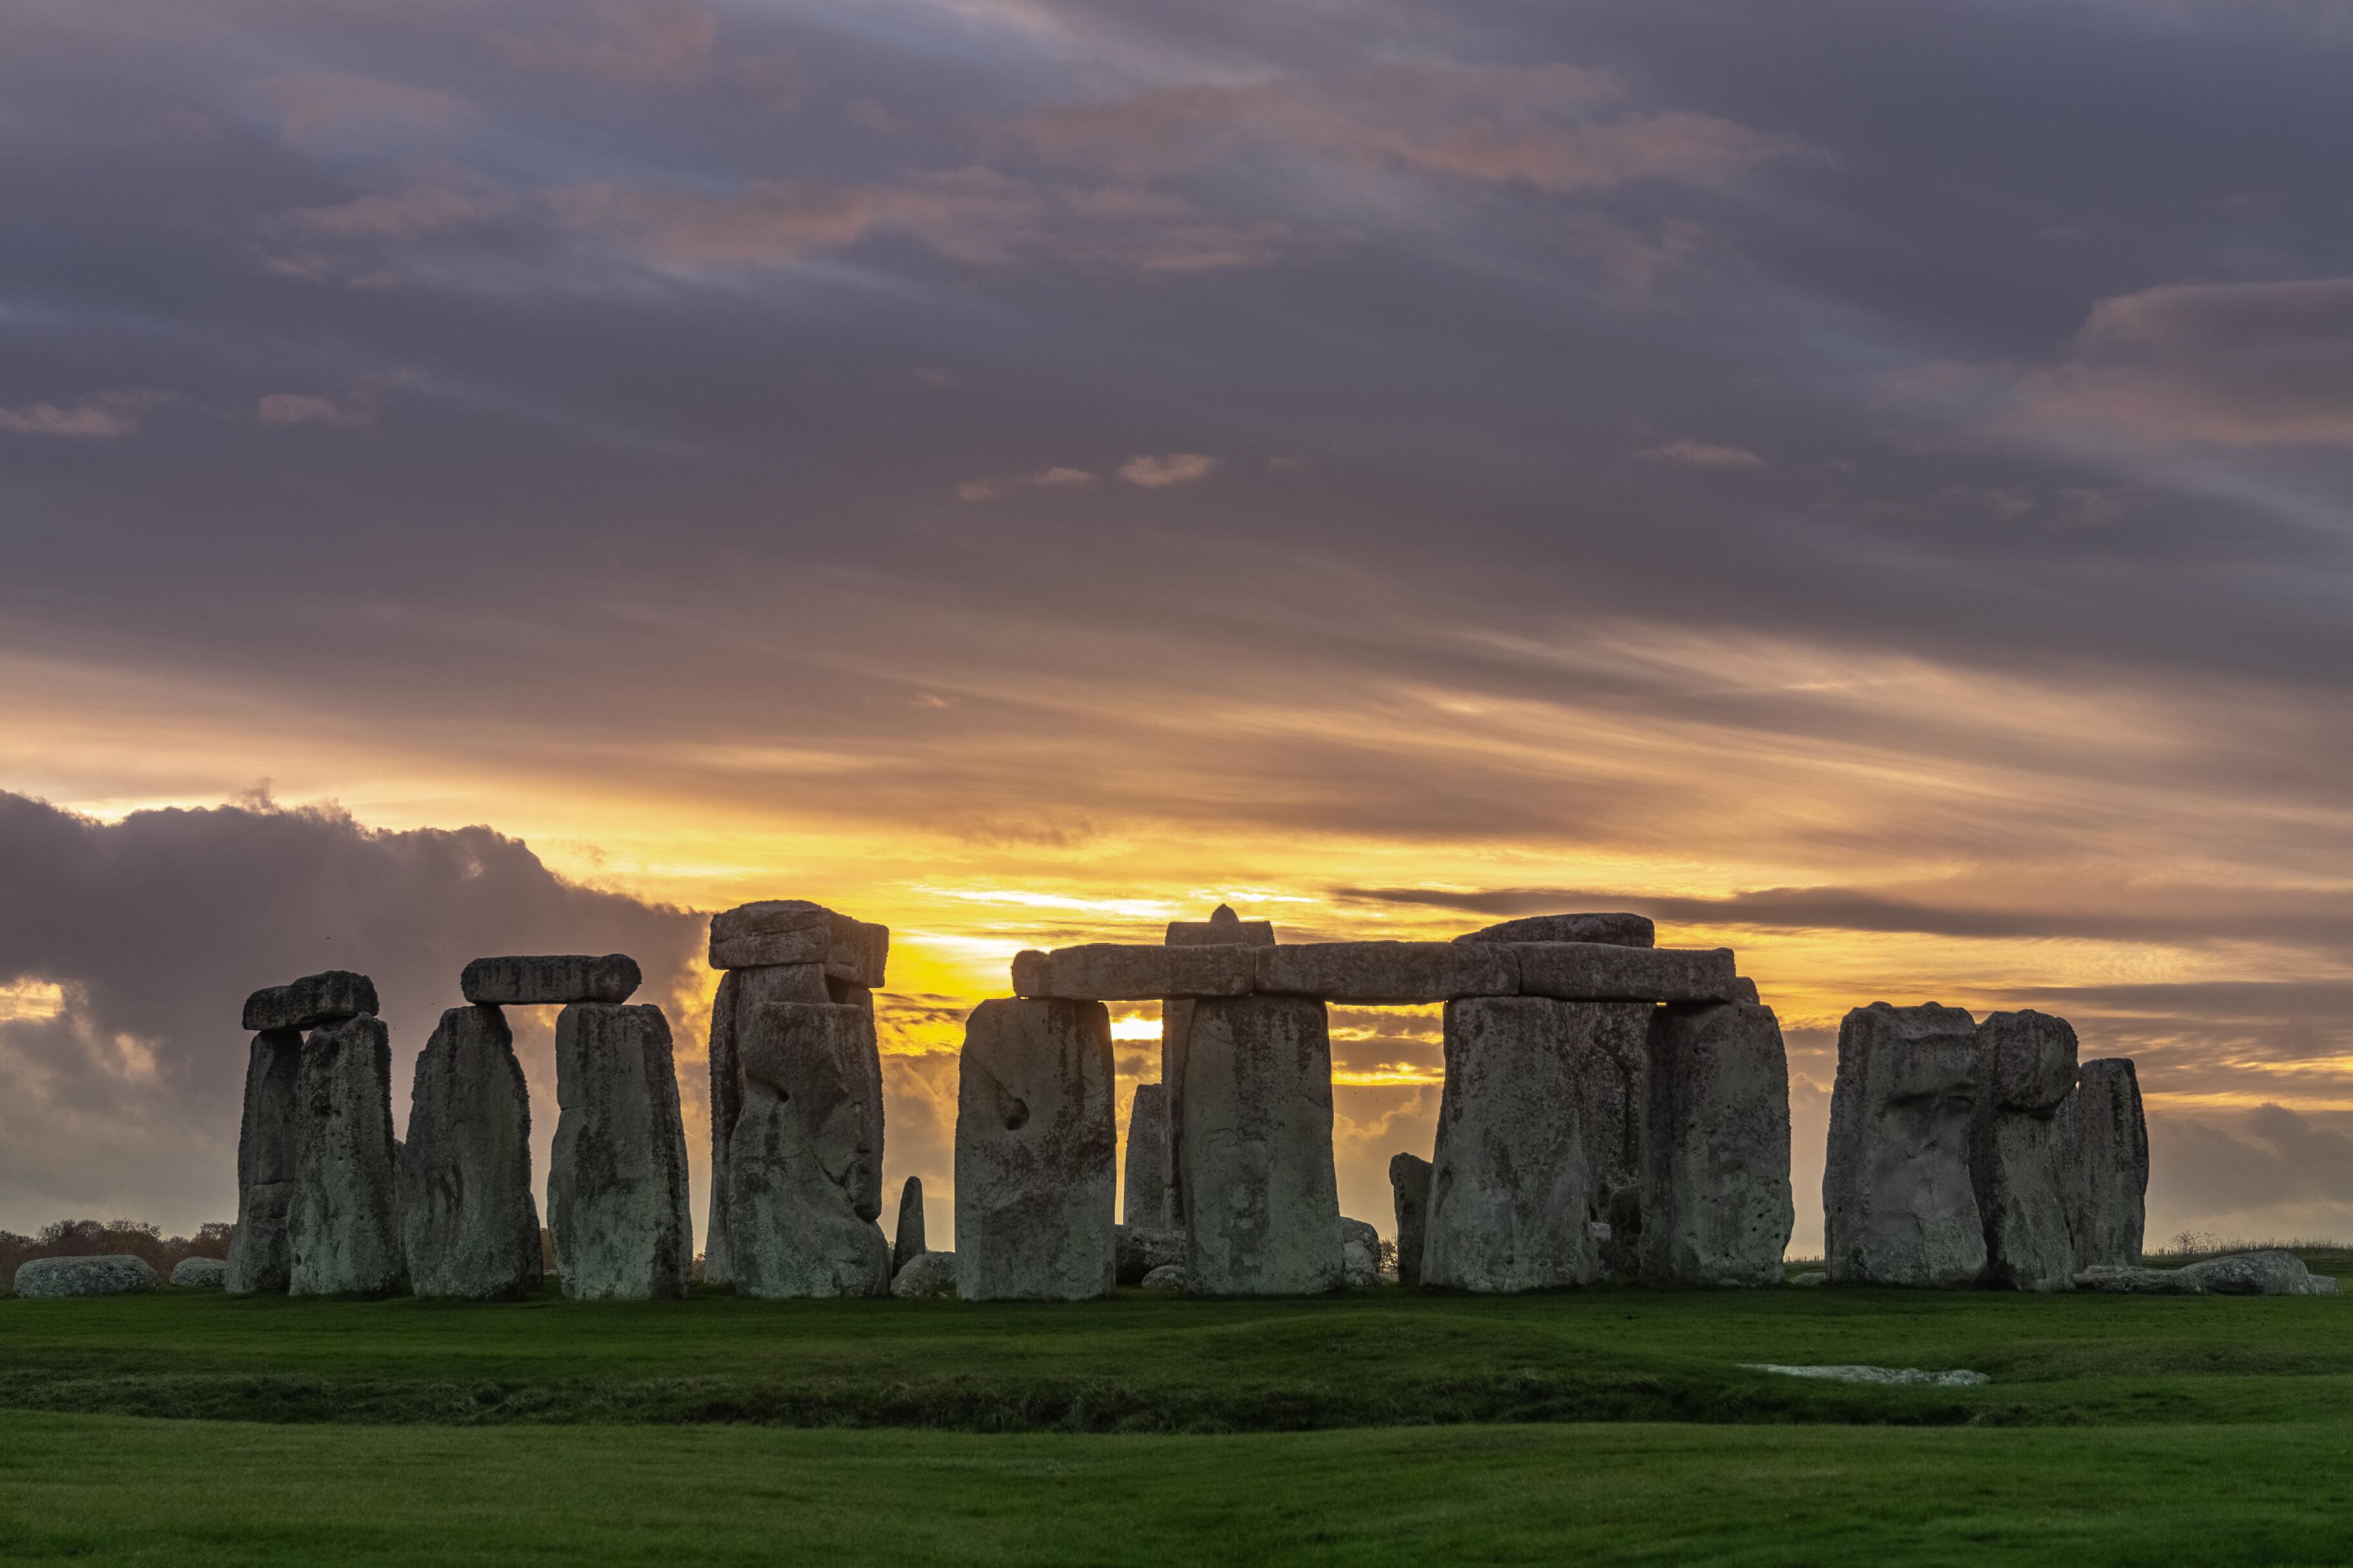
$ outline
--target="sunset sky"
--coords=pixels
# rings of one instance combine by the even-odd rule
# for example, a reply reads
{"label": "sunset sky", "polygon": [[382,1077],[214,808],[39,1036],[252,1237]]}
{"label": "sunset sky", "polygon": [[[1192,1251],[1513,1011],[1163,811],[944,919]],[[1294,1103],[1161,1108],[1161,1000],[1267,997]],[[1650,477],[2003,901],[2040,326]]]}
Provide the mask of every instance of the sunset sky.
{"label": "sunset sky", "polygon": [[[1523,912],[1640,910],[1670,944],[1735,946],[1790,1043],[1800,1253],[1819,1249],[1821,1144],[1839,1016],[1873,999],[2062,1013],[2092,1055],[2132,1055],[2150,1100],[2152,1236],[2353,1236],[2353,5],[2316,0],[1562,5],[1230,0],[0,0],[0,1229],[121,1213],[181,1228],[232,1215],[244,993],[332,963],[375,973],[394,1033],[396,1091],[469,956],[628,947],[676,1028],[704,1203],[702,914],[755,897],[806,897],[891,926],[888,1181],[920,1173],[944,1239],[960,1020],[1023,946],[1145,940],[1224,900],[1291,939],[1450,935]],[[1389,1231],[1388,1156],[1429,1149],[1439,1094],[1436,1011],[1335,1010],[1342,1206]],[[1155,1010],[1119,1007],[1123,1090],[1157,1074]],[[543,1158],[554,1111],[546,1019],[521,1030]]]}

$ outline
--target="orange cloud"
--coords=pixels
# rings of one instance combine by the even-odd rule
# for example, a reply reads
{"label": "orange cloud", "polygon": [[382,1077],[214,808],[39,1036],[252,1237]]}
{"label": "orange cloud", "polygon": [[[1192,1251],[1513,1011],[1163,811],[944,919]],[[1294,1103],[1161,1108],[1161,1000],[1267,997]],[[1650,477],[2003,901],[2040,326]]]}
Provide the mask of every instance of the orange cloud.
{"label": "orange cloud", "polygon": [[1127,483],[1147,489],[1163,489],[1194,482],[1205,478],[1217,467],[1217,458],[1198,453],[1176,453],[1164,456],[1138,455],[1131,458],[1119,468],[1119,477]]}

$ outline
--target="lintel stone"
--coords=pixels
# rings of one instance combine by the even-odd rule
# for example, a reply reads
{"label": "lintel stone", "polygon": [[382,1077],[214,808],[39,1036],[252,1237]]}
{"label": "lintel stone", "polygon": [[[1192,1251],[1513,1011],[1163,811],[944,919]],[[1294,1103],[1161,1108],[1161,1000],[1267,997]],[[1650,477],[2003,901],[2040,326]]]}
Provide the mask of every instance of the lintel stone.
{"label": "lintel stone", "polygon": [[1096,943],[1043,952],[1024,951],[1013,960],[1013,989],[1020,998],[1097,1001],[1223,997],[1248,994],[1252,991],[1254,950],[1247,946],[1181,947]]}
{"label": "lintel stone", "polygon": [[855,920],[807,900],[760,900],[714,915],[711,926],[709,962],[712,968],[737,969],[791,964],[823,964],[828,977],[870,988],[884,985],[889,940],[888,927]]}
{"label": "lintel stone", "polygon": [[1739,994],[1734,952],[1728,949],[1705,950],[1639,948],[1602,942],[1512,943],[1507,950],[1517,957],[1519,992],[1559,1000],[1692,1003],[1736,1000]]}
{"label": "lintel stone", "polygon": [[377,1013],[377,994],[369,976],[353,972],[333,970],[305,976],[287,984],[259,990],[249,995],[243,1008],[243,1029],[256,1032],[286,1029],[311,1030],[351,1017]]}
{"label": "lintel stone", "polygon": [[1256,990],[1261,994],[1313,996],[1322,1001],[1366,1005],[1418,1005],[1472,996],[1513,994],[1519,987],[1514,948],[1505,945],[1423,942],[1362,942],[1283,945],[1256,949]]}
{"label": "lintel stone", "polygon": [[638,989],[643,979],[638,962],[625,953],[601,955],[518,955],[479,958],[468,963],[461,976],[461,992],[467,1001],[477,1005],[567,1005],[574,1002],[624,1003]]}

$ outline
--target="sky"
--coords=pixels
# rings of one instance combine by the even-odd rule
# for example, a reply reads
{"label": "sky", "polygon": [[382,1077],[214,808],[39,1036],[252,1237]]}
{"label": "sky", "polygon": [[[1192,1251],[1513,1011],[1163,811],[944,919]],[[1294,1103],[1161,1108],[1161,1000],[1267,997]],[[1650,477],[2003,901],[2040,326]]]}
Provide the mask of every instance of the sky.
{"label": "sky", "polygon": [[[955,1050],[963,1016],[1022,947],[1157,936],[1223,900],[1291,940],[1446,936],[1530,911],[1639,910],[1670,944],[1734,946],[1790,1046],[1799,1254],[1819,1247],[1821,1145],[1839,1017],[1874,999],[2061,1013],[2092,1056],[2132,1056],[2149,1102],[2152,1239],[2353,1235],[2353,217],[2342,195],[2353,7],[2340,0],[1939,0],[1920,5],[993,0],[0,1],[0,1229],[120,1213],[180,1229],[231,1216],[244,993],[332,963],[374,973],[395,1039],[395,1100],[466,959],[496,951],[632,951],[674,1026],[702,1208],[707,912],[758,897],[805,897],[891,926],[886,1180],[923,1175],[934,1237],[950,1234]],[[1334,1010],[1342,1207],[1390,1231],[1387,1159],[1430,1146],[1440,1080],[1435,1010]],[[1155,1011],[1115,1008],[1122,1092],[1157,1075]],[[549,1020],[518,1017],[543,1156],[554,1117]]]}

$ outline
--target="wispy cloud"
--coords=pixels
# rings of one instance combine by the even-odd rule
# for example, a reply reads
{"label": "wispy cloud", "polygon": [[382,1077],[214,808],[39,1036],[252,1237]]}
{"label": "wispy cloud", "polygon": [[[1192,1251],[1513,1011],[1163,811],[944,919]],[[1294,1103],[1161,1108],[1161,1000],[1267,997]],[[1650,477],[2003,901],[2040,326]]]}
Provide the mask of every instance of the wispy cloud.
{"label": "wispy cloud", "polygon": [[965,480],[955,485],[956,499],[966,502],[999,500],[1026,489],[1076,489],[1089,488],[1098,482],[1098,477],[1091,471],[1069,467],[1055,466],[1033,473]]}
{"label": "wispy cloud", "polygon": [[1634,455],[1641,458],[1683,466],[1708,468],[1757,468],[1765,466],[1763,459],[1752,451],[1735,446],[1708,444],[1693,438],[1686,437],[1641,449]]}
{"label": "wispy cloud", "polygon": [[1120,479],[1133,486],[1158,489],[1191,483],[1204,479],[1218,467],[1218,458],[1198,453],[1174,453],[1159,456],[1139,454],[1127,459],[1118,470]]}

